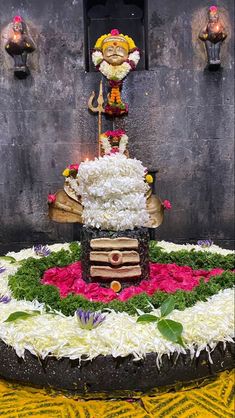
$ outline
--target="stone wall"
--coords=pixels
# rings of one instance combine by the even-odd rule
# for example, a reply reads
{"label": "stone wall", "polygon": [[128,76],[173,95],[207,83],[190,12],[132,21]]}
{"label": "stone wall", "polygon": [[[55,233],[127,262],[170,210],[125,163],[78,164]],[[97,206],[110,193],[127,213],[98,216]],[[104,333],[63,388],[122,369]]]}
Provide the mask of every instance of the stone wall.
{"label": "stone wall", "polygon": [[[168,198],[172,203],[174,209],[166,215],[164,224],[156,230],[155,238],[183,242],[189,242],[211,237],[218,244],[231,247],[233,238],[233,156],[234,152],[233,133],[234,114],[233,91],[233,44],[231,23],[233,19],[233,0],[224,0],[219,3],[224,19],[228,25],[229,35],[222,48],[222,69],[216,72],[210,72],[205,68],[206,62],[203,46],[197,38],[199,27],[203,22],[208,4],[201,0],[148,0],[149,70],[135,72],[129,75],[124,85],[123,94],[130,107],[129,116],[112,124],[109,120],[103,120],[103,130],[124,126],[129,136],[131,155],[141,159],[151,171],[158,170],[156,192],[163,199]],[[1,166],[0,187],[0,250],[2,254],[10,248],[16,249],[38,243],[69,241],[79,237],[79,226],[61,225],[49,221],[47,217],[47,194],[63,186],[62,170],[69,164],[97,154],[97,119],[87,111],[87,101],[92,90],[98,91],[100,73],[86,73],[84,59],[84,32],[83,5],[81,0],[0,0],[0,28],[2,32],[0,56],[0,143]],[[32,74],[25,80],[14,79],[12,68],[13,62],[4,51],[4,29],[15,14],[20,14],[28,21],[38,49],[28,58]]]}

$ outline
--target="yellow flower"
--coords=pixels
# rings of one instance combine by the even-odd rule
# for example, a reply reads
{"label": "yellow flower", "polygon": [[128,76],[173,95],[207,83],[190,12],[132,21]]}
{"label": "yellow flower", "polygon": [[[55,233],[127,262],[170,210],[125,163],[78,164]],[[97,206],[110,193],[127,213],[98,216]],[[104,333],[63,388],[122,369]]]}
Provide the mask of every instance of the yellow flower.
{"label": "yellow flower", "polygon": [[62,174],[64,177],[68,177],[70,175],[70,171],[67,167],[63,172]]}
{"label": "yellow flower", "polygon": [[153,183],[153,179],[152,175],[148,174],[145,176],[145,181],[146,179],[147,183],[152,184]]}

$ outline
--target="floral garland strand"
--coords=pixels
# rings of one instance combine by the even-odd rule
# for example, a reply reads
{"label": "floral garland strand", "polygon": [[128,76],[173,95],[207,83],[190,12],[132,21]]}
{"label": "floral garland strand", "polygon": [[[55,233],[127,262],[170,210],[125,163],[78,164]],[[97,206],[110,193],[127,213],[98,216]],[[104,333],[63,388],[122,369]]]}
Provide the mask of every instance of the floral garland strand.
{"label": "floral garland strand", "polygon": [[129,54],[129,58],[125,62],[118,66],[114,66],[110,64],[104,60],[103,53],[99,50],[94,50],[92,54],[92,61],[98,71],[100,71],[107,79],[115,82],[119,82],[123,80],[129,73],[131,71],[135,70],[138,63],[140,59],[140,52],[138,48],[136,48]]}
{"label": "floral garland strand", "polygon": [[127,155],[127,151],[128,137],[125,132],[124,130],[119,129],[117,130],[111,131],[107,131],[102,134],[101,133],[100,140],[104,155],[109,155],[113,153],[119,152],[119,153]]}

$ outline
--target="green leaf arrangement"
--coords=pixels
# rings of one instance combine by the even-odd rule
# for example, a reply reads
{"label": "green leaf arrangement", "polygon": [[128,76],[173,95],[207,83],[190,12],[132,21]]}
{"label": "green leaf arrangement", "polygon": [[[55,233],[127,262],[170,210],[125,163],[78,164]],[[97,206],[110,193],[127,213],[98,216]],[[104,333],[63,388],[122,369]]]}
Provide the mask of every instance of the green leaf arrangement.
{"label": "green leaf arrangement", "polygon": [[4,322],[13,322],[19,319],[24,320],[29,318],[30,317],[36,316],[40,314],[42,312],[35,310],[33,311],[18,311],[11,313],[8,317]]}
{"label": "green leaf arrangement", "polygon": [[[73,315],[76,310],[80,309],[94,311],[107,309],[112,309],[117,312],[126,312],[131,315],[136,315],[136,308],[148,314],[151,310],[152,305],[156,310],[168,299],[169,294],[165,292],[159,291],[150,296],[145,293],[140,294],[133,297],[124,302],[118,300],[114,300],[108,303],[96,302],[89,301],[82,296],[71,294],[61,300],[59,291],[55,286],[42,284],[41,279],[45,271],[52,267],[63,267],[80,260],[81,250],[79,242],[74,242],[70,244],[70,251],[62,249],[58,252],[52,252],[49,256],[38,259],[29,258],[20,262],[21,265],[17,272],[8,278],[8,281],[13,297],[18,300],[24,299],[30,301],[37,300],[53,309],[60,311],[67,316]],[[234,254],[223,255],[219,254],[188,251],[179,251],[170,253],[166,253],[158,246],[156,242],[151,241],[150,246],[150,258],[153,262],[166,263],[174,263],[178,265],[187,265],[195,269],[210,269],[217,267],[227,270],[221,274],[210,278],[209,282],[200,281],[199,285],[190,292],[181,290],[177,290],[174,294],[175,304],[175,309],[183,310],[194,305],[199,301],[205,301],[213,295],[224,289],[233,287],[235,275],[233,271],[235,265],[234,260]]]}
{"label": "green leaf arrangement", "polygon": [[185,347],[182,337],[183,327],[181,323],[165,318],[168,315],[174,310],[175,305],[175,301],[173,296],[171,296],[165,300],[160,307],[161,315],[160,317],[150,314],[144,314],[138,317],[137,322],[157,322],[157,328],[164,338],[174,343],[177,343],[182,346]]}

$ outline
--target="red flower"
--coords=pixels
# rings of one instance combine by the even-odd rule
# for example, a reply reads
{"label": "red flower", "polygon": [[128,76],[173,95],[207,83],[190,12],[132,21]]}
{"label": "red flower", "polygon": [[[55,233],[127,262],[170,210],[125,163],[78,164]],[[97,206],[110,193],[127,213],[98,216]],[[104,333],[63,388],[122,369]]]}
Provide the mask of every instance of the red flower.
{"label": "red flower", "polygon": [[115,154],[119,152],[119,149],[114,147],[113,147],[110,152],[111,154]]}
{"label": "red flower", "polygon": [[136,66],[135,62],[131,60],[127,59],[126,62],[131,66],[131,70],[135,70]]}
{"label": "red flower", "polygon": [[213,13],[217,12],[218,9],[217,6],[214,5],[210,7],[209,10],[209,11]]}
{"label": "red flower", "polygon": [[68,167],[69,169],[70,170],[78,171],[79,167],[79,164],[72,164]]}
{"label": "red flower", "polygon": [[164,209],[170,210],[172,207],[172,206],[169,200],[164,200],[163,203]]}
{"label": "red flower", "polygon": [[124,289],[118,294],[114,292],[111,288],[104,288],[98,283],[86,283],[82,278],[81,262],[76,262],[68,266],[60,268],[58,267],[52,268],[46,271],[42,279],[42,283],[56,286],[59,290],[62,298],[71,293],[79,294],[91,301],[107,303],[115,299],[123,302],[136,295],[143,293],[148,295],[152,295],[159,290],[172,293],[179,289],[187,291],[191,291],[194,287],[198,286],[201,279],[207,282],[211,277],[222,273],[223,270],[216,268],[210,271],[198,270],[194,270],[190,267],[186,266],[179,266],[175,264],[170,264],[150,263],[150,280],[142,280],[138,286],[130,286]]}
{"label": "red flower", "polygon": [[112,29],[110,33],[111,33],[112,36],[116,36],[120,34],[119,30],[117,29]]}
{"label": "red flower", "polygon": [[109,136],[112,137],[120,137],[125,134],[125,131],[121,129],[119,129],[112,131],[110,130],[105,132],[105,135],[109,137]]}
{"label": "red flower", "polygon": [[17,15],[19,16],[15,16],[13,19],[14,24],[15,23],[19,23],[23,21],[21,20],[23,20],[21,16]]}
{"label": "red flower", "polygon": [[54,194],[48,194],[48,195],[47,199],[49,204],[51,204],[55,202],[56,200],[56,195]]}

